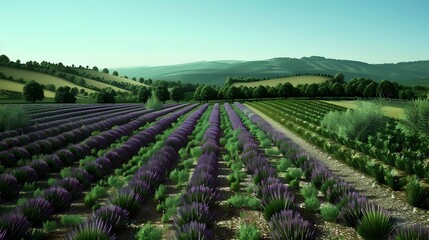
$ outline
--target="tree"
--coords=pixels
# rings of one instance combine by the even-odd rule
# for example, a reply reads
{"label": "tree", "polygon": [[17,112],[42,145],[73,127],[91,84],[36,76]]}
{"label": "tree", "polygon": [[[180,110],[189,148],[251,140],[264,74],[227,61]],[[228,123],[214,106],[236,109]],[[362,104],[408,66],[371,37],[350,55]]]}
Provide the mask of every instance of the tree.
{"label": "tree", "polygon": [[311,83],[313,84],[309,84],[305,89],[304,94],[309,97],[312,98],[316,96],[317,95],[318,85],[315,83]]}
{"label": "tree", "polygon": [[145,87],[141,87],[138,92],[138,100],[141,102],[146,103],[149,98],[151,95],[151,91],[149,90]]}
{"label": "tree", "polygon": [[10,60],[6,55],[2,54],[1,56],[0,54],[0,64],[7,64],[11,61]]}
{"label": "tree", "polygon": [[230,86],[227,91],[226,93],[226,97],[228,100],[232,100],[237,99],[240,93],[239,94],[239,90],[238,88],[234,86]]}
{"label": "tree", "polygon": [[202,87],[200,87],[202,86],[198,87],[194,93],[193,99],[197,101],[200,101],[201,103],[201,93]]}
{"label": "tree", "polygon": [[140,77],[138,81],[138,82],[143,83],[145,82],[143,81],[145,81],[143,77]]}
{"label": "tree", "polygon": [[415,96],[414,92],[410,89],[404,89],[399,92],[399,98],[402,100],[407,100],[414,99],[415,97]]}
{"label": "tree", "polygon": [[376,96],[377,84],[374,82],[371,83],[365,87],[364,91],[363,92],[363,97],[369,98],[374,97]]}
{"label": "tree", "polygon": [[387,80],[382,80],[378,85],[377,90],[376,88],[377,96],[384,98],[396,98],[398,95],[398,86],[392,82]]}
{"label": "tree", "polygon": [[178,103],[179,101],[184,99],[184,92],[182,88],[177,86],[175,87],[173,87],[173,88],[170,95],[171,100],[176,101]]}
{"label": "tree", "polygon": [[97,66],[93,66],[92,70],[97,71],[99,70]]}
{"label": "tree", "polygon": [[429,99],[416,99],[411,102],[408,106],[404,108],[404,113],[403,117],[399,121],[398,127],[405,135],[410,136],[417,136],[425,138],[429,138]]}
{"label": "tree", "polygon": [[120,76],[119,75],[117,71],[113,71],[112,75],[116,76]]}
{"label": "tree", "polygon": [[260,85],[258,87],[254,89],[252,94],[254,98],[261,100],[261,99],[266,97],[268,93],[266,88],[264,86]]}
{"label": "tree", "polygon": [[337,73],[332,80],[332,82],[341,83],[345,82],[344,81],[344,75],[341,73]]}
{"label": "tree", "polygon": [[44,99],[44,93],[42,85],[41,85],[33,80],[31,80],[24,85],[23,90],[23,94],[24,100],[29,101],[30,101],[33,103],[35,103],[36,99],[40,101]]}
{"label": "tree", "polygon": [[165,103],[165,101],[170,99],[170,94],[168,90],[167,86],[158,86],[155,91],[155,94],[158,99],[163,102],[164,105]]}
{"label": "tree", "polygon": [[217,93],[215,89],[211,86],[209,85],[207,85],[203,87],[200,94],[201,99],[207,101],[209,100],[216,99],[217,95]]}
{"label": "tree", "polygon": [[45,89],[51,91],[55,92],[56,88],[56,86],[52,84],[47,84],[45,87]]}
{"label": "tree", "polygon": [[291,96],[293,92],[293,88],[294,88],[292,84],[288,82],[287,82],[283,84],[282,84],[279,89],[278,92],[278,96],[287,99],[287,97]]}
{"label": "tree", "polygon": [[110,71],[106,68],[105,68],[101,71],[104,73],[108,74],[109,72]]}
{"label": "tree", "polygon": [[337,100],[338,98],[339,97],[344,95],[344,89],[343,84],[341,84],[337,82],[333,84],[332,83],[331,90],[331,91],[333,95]]}
{"label": "tree", "polygon": [[104,90],[97,94],[96,101],[98,103],[115,103],[115,94],[113,92],[109,92],[109,91],[105,89],[106,90]]}
{"label": "tree", "polygon": [[70,87],[66,86],[64,87],[60,87],[56,90],[55,101],[55,102],[60,103],[75,103],[76,101],[76,94],[72,91]]}

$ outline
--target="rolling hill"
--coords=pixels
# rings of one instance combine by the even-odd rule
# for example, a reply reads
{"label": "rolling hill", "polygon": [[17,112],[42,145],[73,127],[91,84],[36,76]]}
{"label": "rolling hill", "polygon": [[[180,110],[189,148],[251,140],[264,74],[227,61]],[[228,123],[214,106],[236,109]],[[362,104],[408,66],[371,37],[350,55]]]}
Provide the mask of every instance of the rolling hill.
{"label": "rolling hill", "polygon": [[147,87],[148,85],[142,83],[129,79],[123,78],[125,77],[116,76],[109,74],[104,73],[99,71],[91,70],[93,69],[76,68],[76,70],[81,72],[83,73],[90,74],[95,77],[98,77],[103,78],[107,80],[120,82],[133,84],[134,85],[141,86],[145,86]]}
{"label": "rolling hill", "polygon": [[[0,79],[0,89],[3,90],[13,92],[18,92],[22,93],[22,92],[24,85],[23,83],[16,82],[3,79]],[[44,90],[44,96],[47,98],[54,98],[55,96],[55,92],[47,90]]]}
{"label": "rolling hill", "polygon": [[287,57],[256,61],[206,61],[175,65],[151,67],[110,68],[116,70],[122,75],[126,75],[130,77],[143,77],[146,79],[150,78],[154,80],[171,80],[175,81],[179,80],[185,83],[203,83],[220,85],[224,84],[226,77],[244,77],[273,78],[298,74],[323,74],[334,75],[338,72],[342,72],[347,80],[360,77],[366,77],[377,81],[382,79],[393,80],[403,85],[418,85],[429,86],[429,61],[424,61],[378,64],[372,64],[356,61],[331,59],[320,57],[285,58]]}
{"label": "rolling hill", "polygon": [[279,84],[279,83],[284,84],[282,83],[288,82],[295,86],[299,84],[303,84],[320,83],[324,82],[330,79],[331,78],[319,76],[291,76],[293,77],[277,78],[271,79],[252,82],[241,82],[235,83],[232,85],[236,86],[239,86],[256,87],[260,85],[267,86],[275,86]]}

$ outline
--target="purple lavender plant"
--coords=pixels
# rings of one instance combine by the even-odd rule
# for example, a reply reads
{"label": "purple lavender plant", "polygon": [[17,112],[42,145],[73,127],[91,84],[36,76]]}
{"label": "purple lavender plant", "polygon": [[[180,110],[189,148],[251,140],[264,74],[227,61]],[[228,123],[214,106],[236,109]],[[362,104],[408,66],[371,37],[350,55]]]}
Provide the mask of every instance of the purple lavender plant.
{"label": "purple lavender plant", "polygon": [[18,212],[20,213],[28,219],[33,225],[37,226],[41,226],[44,221],[48,220],[51,215],[53,214],[54,210],[54,209],[51,203],[46,200],[42,198],[35,198],[27,200],[21,207],[20,205]]}
{"label": "purple lavender plant", "polygon": [[46,200],[50,202],[55,211],[63,211],[70,207],[72,197],[70,193],[65,189],[60,187],[52,187],[44,191],[42,197]]}

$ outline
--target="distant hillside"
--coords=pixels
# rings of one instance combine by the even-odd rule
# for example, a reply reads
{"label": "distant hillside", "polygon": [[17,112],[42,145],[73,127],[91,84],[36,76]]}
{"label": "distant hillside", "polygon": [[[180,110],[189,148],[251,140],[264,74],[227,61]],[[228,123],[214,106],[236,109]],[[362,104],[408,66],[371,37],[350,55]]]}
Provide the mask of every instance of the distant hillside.
{"label": "distant hillside", "polygon": [[256,87],[260,85],[267,86],[276,86],[280,83],[283,84],[283,83],[288,82],[295,86],[299,84],[301,84],[322,83],[332,78],[317,76],[291,76],[293,77],[277,78],[271,79],[252,82],[241,82],[235,83],[232,85],[237,86],[241,86],[243,85],[249,87]]}
{"label": "distant hillside", "polygon": [[429,86],[429,61],[404,62],[393,64],[370,64],[363,62],[344,60],[329,59],[322,57],[304,57],[299,59],[295,58],[276,58],[258,61],[207,61],[167,66],[147,67],[113,68],[111,70],[116,70],[122,75],[126,75],[130,77],[143,77],[146,79],[150,78],[154,80],[171,80],[175,81],[179,80],[185,83],[203,83],[220,85],[224,84],[226,77],[244,77],[273,78],[298,74],[323,74],[334,75],[338,72],[342,72],[347,80],[360,77],[366,77],[377,81],[382,79],[393,80],[403,85],[420,85]]}
{"label": "distant hillside", "polygon": [[132,81],[134,80],[123,78],[125,77],[116,76],[109,74],[104,73],[99,71],[96,71],[91,69],[79,68],[74,69],[76,70],[83,73],[89,74],[95,77],[98,77],[103,78],[110,81],[114,81],[124,83],[126,83],[139,86],[148,86],[144,84],[137,81]]}
{"label": "distant hillside", "polygon": [[[0,89],[6,91],[14,92],[18,93],[22,93],[24,85],[23,83],[16,82],[3,79],[0,79],[0,85],[1,85]],[[44,96],[47,98],[54,98],[56,93],[48,90],[44,90]]]}

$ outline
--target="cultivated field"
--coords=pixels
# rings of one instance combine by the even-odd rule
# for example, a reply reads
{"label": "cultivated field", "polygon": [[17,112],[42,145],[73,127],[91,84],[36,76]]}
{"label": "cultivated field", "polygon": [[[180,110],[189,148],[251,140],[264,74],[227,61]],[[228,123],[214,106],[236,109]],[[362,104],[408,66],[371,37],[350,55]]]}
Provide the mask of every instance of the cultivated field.
{"label": "cultivated field", "polygon": [[417,231],[425,238],[429,237],[428,223],[429,215],[426,195],[415,194],[415,189],[425,192],[429,175],[422,158],[429,152],[427,143],[411,141],[392,130],[396,121],[391,119],[388,126],[367,144],[340,138],[320,127],[320,119],[331,110],[345,111],[345,108],[321,101],[278,100],[247,103],[202,104],[171,104],[158,111],[150,110],[139,104],[71,105],[23,105],[24,110],[32,117],[33,125],[0,133],[0,239],[98,239],[112,239],[113,235],[119,239],[351,239],[414,239],[401,236]]}
{"label": "cultivated field", "polygon": [[[397,101],[380,101],[380,104],[382,104],[382,110],[384,114],[386,116],[398,119],[404,114],[404,109],[408,104],[407,102]],[[348,108],[355,109],[357,106],[358,101],[323,101],[325,102],[343,107]]]}
{"label": "cultivated field", "polygon": [[[55,85],[57,88],[61,86],[68,86],[72,88],[75,87],[79,89],[85,89],[85,91],[89,93],[93,93],[97,91],[95,91],[78,85],[67,81],[61,78],[60,78],[50,75],[42,73],[20,69],[11,68],[11,67],[0,66],[0,72],[4,73],[7,76],[11,76],[15,79],[23,78],[25,81],[29,81],[34,80],[39,83],[44,85],[51,84]],[[1,90],[3,86],[0,86]],[[22,88],[21,91],[19,92],[22,92]]]}
{"label": "cultivated field", "polygon": [[[124,78],[119,76],[115,76],[111,74],[111,72],[108,74],[101,72],[101,69],[100,71],[96,71],[91,69],[77,69],[75,70],[90,74],[93,76],[102,78],[113,81],[128,83],[135,85],[148,87],[148,85],[129,79]],[[120,72],[119,73],[120,75]]]}
{"label": "cultivated field", "polygon": [[[22,93],[24,85],[24,84],[8,80],[2,79],[0,79],[0,89],[8,91],[17,92],[18,92]],[[54,98],[56,93],[48,90],[44,90],[44,96],[47,98]]]}
{"label": "cultivated field", "polygon": [[280,83],[282,84],[286,82],[290,82],[293,86],[297,86],[299,84],[324,83],[325,81],[331,79],[327,77],[317,76],[291,76],[293,77],[280,78],[276,78],[272,79],[253,82],[243,83],[236,83],[232,84],[235,86],[239,86],[256,87],[260,85],[267,86],[275,86],[279,84]]}

